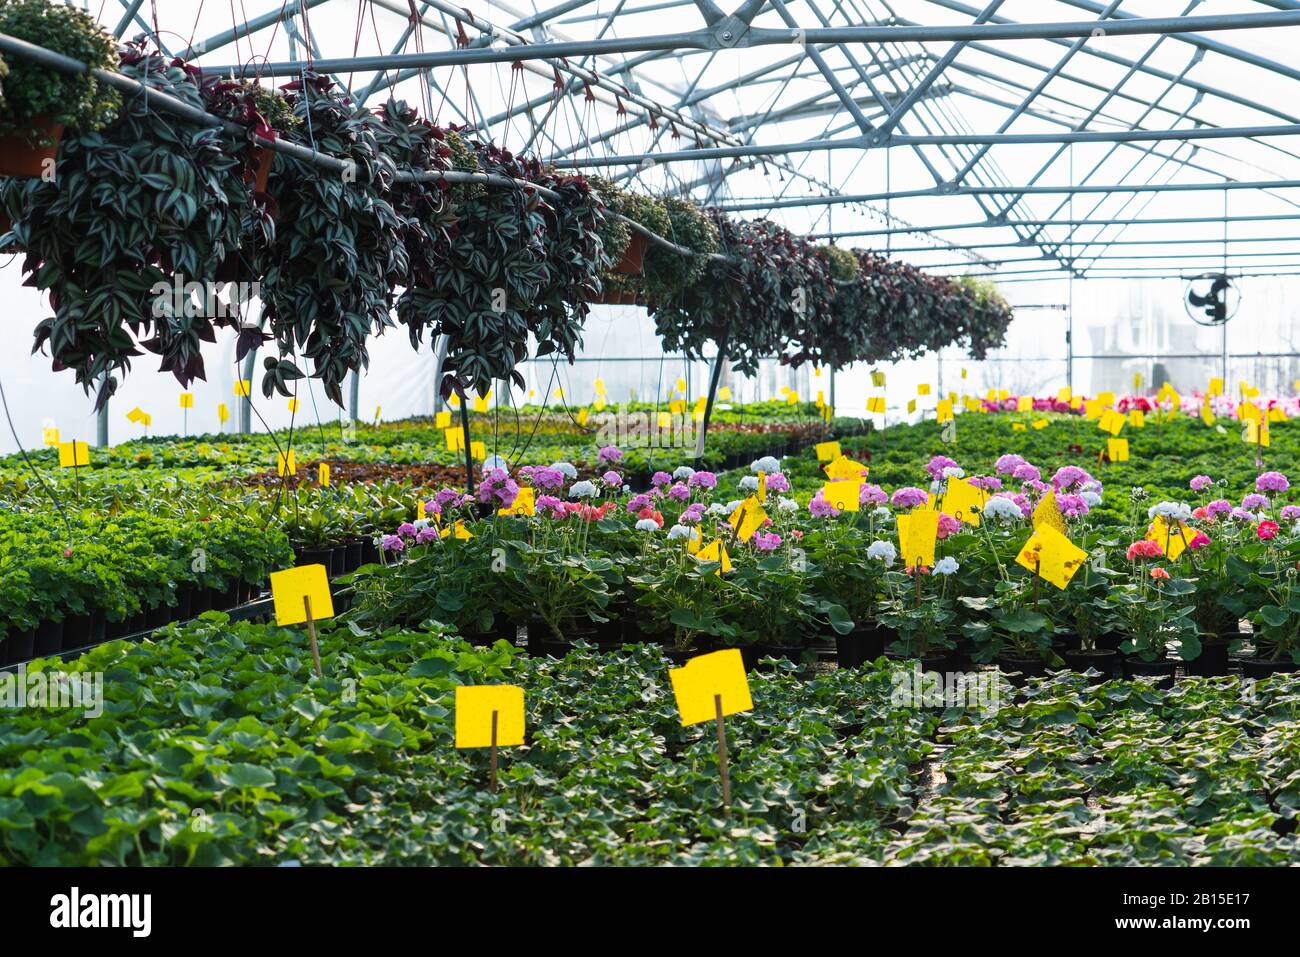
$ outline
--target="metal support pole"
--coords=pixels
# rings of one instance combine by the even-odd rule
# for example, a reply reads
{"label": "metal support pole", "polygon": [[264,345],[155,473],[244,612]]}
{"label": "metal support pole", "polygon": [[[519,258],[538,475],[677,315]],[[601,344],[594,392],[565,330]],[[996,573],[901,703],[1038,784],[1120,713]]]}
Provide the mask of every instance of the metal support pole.
{"label": "metal support pole", "polygon": [[252,381],[258,349],[255,345],[250,351],[244,361],[241,378],[249,382],[249,394],[241,397],[239,402],[238,415],[239,433],[244,434],[250,434],[252,413],[251,405]]}
{"label": "metal support pole", "polygon": [[726,353],[729,335],[725,333],[718,345],[718,350],[711,376],[709,390],[703,417],[697,437],[694,459],[699,460],[704,453],[708,428],[722,371],[726,360]]}
{"label": "metal support pole", "polygon": [[[103,448],[109,446],[109,410],[112,399],[106,399],[97,414],[97,431],[96,446]],[[103,380],[101,380],[101,389],[103,385]]]}
{"label": "metal support pole", "polygon": [[433,408],[434,414],[441,410],[442,402],[441,383],[443,376],[443,369],[448,349],[449,337],[444,334],[439,336],[436,348],[435,361],[433,373],[433,385],[434,395]]}

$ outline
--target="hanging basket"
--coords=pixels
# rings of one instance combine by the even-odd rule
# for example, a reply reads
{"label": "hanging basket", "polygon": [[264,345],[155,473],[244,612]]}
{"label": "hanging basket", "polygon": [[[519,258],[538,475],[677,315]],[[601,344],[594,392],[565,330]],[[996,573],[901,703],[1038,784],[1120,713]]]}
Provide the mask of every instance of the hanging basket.
{"label": "hanging basket", "polygon": [[259,193],[266,193],[270,174],[274,163],[275,151],[269,148],[259,146],[255,148],[254,153],[256,163],[255,172],[255,191]]}
{"label": "hanging basket", "polygon": [[648,238],[639,233],[633,231],[629,243],[624,252],[621,260],[615,268],[616,273],[628,275],[640,275],[643,270],[643,261],[645,252],[648,246]]}
{"label": "hanging basket", "polygon": [[46,116],[37,116],[32,123],[32,130],[41,139],[51,141],[52,145],[46,147],[34,146],[25,136],[13,135],[0,137],[0,176],[20,178],[40,178],[47,170],[47,162],[56,159],[59,144],[64,128],[62,124],[51,122]]}

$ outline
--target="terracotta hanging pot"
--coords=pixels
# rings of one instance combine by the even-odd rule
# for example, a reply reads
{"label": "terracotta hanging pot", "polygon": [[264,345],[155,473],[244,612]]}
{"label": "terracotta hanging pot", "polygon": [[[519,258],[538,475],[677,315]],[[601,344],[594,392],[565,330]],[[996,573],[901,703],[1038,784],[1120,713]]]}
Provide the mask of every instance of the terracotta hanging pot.
{"label": "terracotta hanging pot", "polygon": [[259,193],[266,193],[270,174],[272,169],[275,156],[275,151],[269,148],[259,146],[254,149],[254,157],[256,162],[255,175],[255,191]]}
{"label": "terracotta hanging pot", "polygon": [[41,135],[37,138],[52,141],[49,147],[34,146],[25,136],[13,135],[0,137],[0,176],[23,178],[40,178],[47,170],[47,161],[52,162],[57,155],[58,145],[64,129],[63,125],[51,122],[44,115],[33,119],[32,131]]}
{"label": "terracotta hanging pot", "polygon": [[621,260],[614,270],[618,273],[629,275],[640,275],[643,270],[643,261],[645,252],[648,246],[648,239],[640,233],[633,232],[629,243],[624,252]]}

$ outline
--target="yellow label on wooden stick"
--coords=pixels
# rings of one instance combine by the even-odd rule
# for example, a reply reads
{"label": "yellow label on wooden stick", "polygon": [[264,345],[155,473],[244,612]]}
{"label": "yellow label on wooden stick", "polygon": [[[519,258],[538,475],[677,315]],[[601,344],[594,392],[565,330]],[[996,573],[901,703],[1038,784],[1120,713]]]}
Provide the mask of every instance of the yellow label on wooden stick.
{"label": "yellow label on wooden stick", "polygon": [[838,441],[832,441],[815,444],[815,452],[819,462],[828,462],[834,460],[842,455],[840,445]]}
{"label": "yellow label on wooden stick", "polygon": [[[520,746],[524,743],[525,720],[523,687],[514,685],[460,685],[455,688],[455,745],[456,749]],[[493,737],[493,716],[495,712],[496,718],[495,741]]]}
{"label": "yellow label on wooden stick", "polygon": [[248,397],[251,395],[250,380],[242,379],[237,379],[234,384],[234,394],[238,397]]}
{"label": "yellow label on wooden stick", "polygon": [[306,600],[310,601],[311,617],[317,621],[334,617],[334,613],[326,568],[321,564],[313,564],[271,573],[270,579],[276,622],[280,627],[302,623],[307,620]]}
{"label": "yellow label on wooden stick", "polygon": [[768,517],[756,496],[752,496],[747,499],[731,513],[728,521],[732,528],[736,530],[738,538],[746,543],[762,526]]}
{"label": "yellow label on wooden stick", "polygon": [[1129,461],[1129,449],[1128,440],[1124,438],[1111,438],[1107,440],[1107,451],[1109,460],[1113,463],[1119,462]]}
{"label": "yellow label on wooden stick", "polygon": [[189,392],[182,392],[179,396],[179,407],[183,409],[188,409],[193,408],[194,400],[193,394]]}
{"label": "yellow label on wooden stick", "polygon": [[435,413],[435,428],[444,429],[451,427],[451,413],[445,410]]}
{"label": "yellow label on wooden stick", "polygon": [[717,719],[720,698],[722,716],[752,711],[753,703],[740,650],[733,648],[691,658],[683,667],[669,669],[669,676],[676,700],[682,725],[687,726]]}
{"label": "yellow label on wooden stick", "polygon": [[1053,529],[1064,535],[1068,529],[1065,519],[1056,502],[1055,491],[1049,490],[1043,497],[1035,508],[1032,514],[1032,524],[1035,529],[1045,526]]}
{"label": "yellow label on wooden stick", "polygon": [[845,479],[825,483],[822,488],[823,499],[832,507],[841,511],[856,512],[860,510],[861,479]]}
{"label": "yellow label on wooden stick", "polygon": [[973,485],[964,478],[949,478],[947,491],[942,500],[941,511],[950,516],[975,527],[979,527],[981,514],[988,498],[988,492]]}
{"label": "yellow label on wooden stick", "polygon": [[499,515],[533,516],[535,512],[535,493],[533,487],[521,486],[516,494],[515,498],[509,507],[497,510]]}
{"label": "yellow label on wooden stick", "polygon": [[1065,535],[1048,525],[1044,525],[1036,529],[1016,559],[1018,564],[1062,589],[1066,588],[1074,575],[1087,557],[1087,552],[1072,543]]}
{"label": "yellow label on wooden stick", "polygon": [[701,561],[717,562],[721,565],[717,571],[719,575],[732,569],[732,564],[726,549],[721,540],[718,539],[708,545],[701,548],[695,553],[695,557]]}
{"label": "yellow label on wooden stick", "polygon": [[906,567],[919,565],[931,566],[934,562],[939,516],[939,512],[932,509],[916,509],[909,513],[897,515],[897,526],[900,548],[900,555]]}
{"label": "yellow label on wooden stick", "polygon": [[296,454],[294,450],[290,450],[286,453],[282,452],[277,454],[277,475],[283,477],[287,475],[291,476],[296,475]]}
{"label": "yellow label on wooden stick", "polygon": [[88,466],[90,462],[88,444],[82,440],[58,444],[59,464],[63,468]]}

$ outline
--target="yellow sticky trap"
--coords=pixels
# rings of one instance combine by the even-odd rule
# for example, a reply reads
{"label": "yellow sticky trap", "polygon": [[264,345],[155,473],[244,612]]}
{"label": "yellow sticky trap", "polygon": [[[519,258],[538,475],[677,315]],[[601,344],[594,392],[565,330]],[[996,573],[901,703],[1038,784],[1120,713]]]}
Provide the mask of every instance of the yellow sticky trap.
{"label": "yellow sticky trap", "polygon": [[1038,419],[1031,423],[1033,428],[1036,430],[1041,430],[1049,426],[1049,420],[1045,419]]}
{"label": "yellow sticky trap", "polygon": [[295,398],[289,398],[287,405],[288,411],[291,413],[297,413],[299,410],[299,401]]}
{"label": "yellow sticky trap", "polygon": [[1144,428],[1145,424],[1145,413],[1139,409],[1134,409],[1129,412],[1128,420],[1131,426],[1136,429]]}
{"label": "yellow sticky trap", "polygon": [[931,394],[931,385],[928,383],[919,383],[917,389],[917,396],[927,396]]}
{"label": "yellow sticky trap", "polygon": [[1018,564],[1062,589],[1066,588],[1074,575],[1087,558],[1087,552],[1072,543],[1064,534],[1049,526],[1045,525],[1036,529],[1016,558]]}
{"label": "yellow sticky trap", "polygon": [[701,535],[698,528],[692,527],[686,541],[687,552],[694,557],[700,552],[702,543]]}
{"label": "yellow sticky trap", "polygon": [[768,516],[756,497],[751,496],[732,512],[728,520],[732,528],[736,530],[737,536],[741,541],[746,542],[762,527]]}
{"label": "yellow sticky trap", "polygon": [[234,395],[238,397],[247,397],[251,395],[250,380],[243,379],[239,379],[234,381]]}
{"label": "yellow sticky trap", "polygon": [[765,472],[761,470],[757,473],[758,484],[755,496],[759,503],[765,503],[767,499],[767,477]]}
{"label": "yellow sticky trap", "polygon": [[1134,374],[1133,381],[1133,387],[1135,392],[1139,392],[1142,390],[1143,380],[1143,375],[1139,372]]}
{"label": "yellow sticky trap", "polygon": [[294,450],[290,450],[286,453],[283,452],[277,453],[277,475],[283,477],[287,475],[291,476],[296,475],[296,454]]}
{"label": "yellow sticky trap", "polygon": [[1104,408],[1108,408],[1114,405],[1116,398],[1114,391],[1105,391],[1098,394],[1096,398],[1101,403]]}
{"label": "yellow sticky trap", "polygon": [[476,396],[473,401],[473,411],[476,413],[487,413],[489,410],[489,401],[484,397],[480,397]]}
{"label": "yellow sticky trap", "polygon": [[997,391],[996,397],[999,402],[1004,402],[1010,398],[1010,391],[1007,389],[1001,389]]}
{"label": "yellow sticky trap", "polygon": [[445,539],[451,536],[458,540],[470,540],[475,536],[466,528],[463,519],[458,519],[451,527],[442,529],[439,535],[440,539]]}
{"label": "yellow sticky trap", "polygon": [[900,553],[906,566],[932,566],[934,562],[937,532],[940,512],[930,509],[916,509],[909,513],[898,515],[896,520],[900,547]]}
{"label": "yellow sticky trap", "polygon": [[188,409],[193,408],[193,394],[189,392],[183,392],[179,394],[179,407],[183,409]]}
{"label": "yellow sticky trap", "polygon": [[592,408],[597,412],[603,412],[607,406],[607,402],[602,398],[598,397],[592,404]]}
{"label": "yellow sticky trap", "polygon": [[669,412],[675,415],[680,415],[685,413],[686,409],[686,405],[685,400],[677,399],[671,401],[669,404]]}
{"label": "yellow sticky trap", "polygon": [[[455,689],[455,747],[459,749],[518,746],[524,743],[525,718],[524,713],[524,688],[513,685],[458,685]],[[493,740],[493,716],[495,712],[496,718],[496,734]]]}
{"label": "yellow sticky trap", "polygon": [[217,415],[220,423],[224,424],[229,418],[229,411],[227,405],[224,403],[219,403],[217,409]]}
{"label": "yellow sticky trap", "polygon": [[83,441],[74,441],[66,443],[59,443],[58,448],[60,467],[68,468],[88,466],[90,462],[88,444]]}
{"label": "yellow sticky trap", "polygon": [[138,424],[141,423],[146,416],[146,413],[138,406],[132,408],[126,415],[128,421]]}
{"label": "yellow sticky trap", "polygon": [[310,601],[312,618],[317,621],[334,617],[334,612],[326,568],[321,564],[313,564],[271,573],[270,578],[276,622],[280,627],[302,623],[307,620],[305,599]]}
{"label": "yellow sticky trap", "polygon": [[1210,402],[1206,401],[1202,406],[1200,416],[1205,425],[1212,427],[1214,426],[1216,419],[1214,412],[1211,406]]}
{"label": "yellow sticky trap", "polygon": [[788,405],[796,405],[799,401],[798,393],[792,390],[787,394],[786,401]]}
{"label": "yellow sticky trap", "polygon": [[318,467],[318,482],[321,487],[329,487],[331,483],[330,466],[325,463],[320,463]]}
{"label": "yellow sticky trap", "polygon": [[1076,396],[1071,398],[1069,403],[1071,410],[1076,411],[1082,408],[1084,400],[1080,397]]}
{"label": "yellow sticky trap", "polygon": [[377,405],[374,415],[374,421],[376,424],[380,421],[381,413],[381,406]]}
{"label": "yellow sticky trap", "polygon": [[535,516],[535,493],[533,487],[521,486],[518,491],[511,505],[507,508],[498,509],[498,515]]}
{"label": "yellow sticky trap", "polygon": [[962,367],[960,371],[960,377],[964,380],[968,378],[968,370],[966,367]]}
{"label": "yellow sticky trap", "polygon": [[669,676],[676,700],[682,725],[687,726],[717,719],[720,700],[722,716],[751,711],[753,704],[740,649],[731,648],[691,658],[682,668],[669,668]]}
{"label": "yellow sticky trap", "polygon": [[1111,409],[1107,409],[1102,415],[1098,421],[1099,429],[1109,433],[1113,436],[1118,436],[1128,421],[1126,416]]}
{"label": "yellow sticky trap", "polygon": [[732,569],[732,563],[720,538],[701,548],[695,553],[695,557],[701,561],[717,562],[721,565],[717,571],[719,575]]}
{"label": "yellow sticky trap", "polygon": [[816,394],[815,405],[816,408],[821,409],[825,406],[824,390],[818,390]]}
{"label": "yellow sticky trap", "polygon": [[941,423],[952,421],[954,417],[953,404],[949,398],[938,402],[936,408],[936,422]]}
{"label": "yellow sticky trap", "polygon": [[43,442],[46,446],[57,447],[60,443],[60,436],[59,429],[55,428],[43,428]]}
{"label": "yellow sticky trap", "polygon": [[435,414],[435,428],[444,429],[451,427],[451,413],[448,411],[440,411]]}
{"label": "yellow sticky trap", "polygon": [[1062,403],[1067,403],[1071,401],[1072,395],[1071,389],[1068,387],[1063,387],[1058,390],[1056,398],[1057,402]]}
{"label": "yellow sticky trap", "polygon": [[842,452],[838,441],[833,441],[815,444],[815,452],[819,462],[827,462],[832,461],[841,456]]}
{"label": "yellow sticky trap", "polygon": [[[453,392],[453,393],[448,396],[448,405],[453,409],[459,409],[461,405],[461,401],[460,396]],[[557,389],[557,393],[562,393],[563,389]]]}
{"label": "yellow sticky trap", "polygon": [[732,397],[732,393],[729,387],[723,386],[718,389],[717,398],[720,401],[730,401]]}
{"label": "yellow sticky trap", "polygon": [[1191,535],[1185,523],[1180,522],[1171,527],[1162,516],[1157,515],[1149,526],[1146,538],[1157,542],[1168,559],[1175,560],[1181,555],[1186,548]]}
{"label": "yellow sticky trap", "polygon": [[671,428],[672,424],[672,416],[670,412],[658,412],[657,421],[657,427],[660,429],[664,429]]}
{"label": "yellow sticky trap", "polygon": [[882,371],[873,371],[871,374],[871,380],[874,388],[884,388],[886,384],[886,374]]}
{"label": "yellow sticky trap", "polygon": [[1026,412],[1033,411],[1033,398],[1030,396],[1019,396],[1017,399],[1017,411],[1022,412]]}
{"label": "yellow sticky trap", "polygon": [[1216,377],[1211,379],[1205,393],[1212,396],[1223,394],[1225,387],[1224,379],[1220,377]]}
{"label": "yellow sticky trap", "polygon": [[478,461],[482,461],[486,459],[487,455],[486,450],[486,446],[484,441],[475,440],[470,443],[471,458]]}
{"label": "yellow sticky trap", "polygon": [[1049,490],[1038,503],[1032,514],[1032,525],[1036,529],[1046,526],[1064,535],[1068,532],[1068,526],[1057,504],[1054,490]]}
{"label": "yellow sticky trap", "polygon": [[147,414],[143,414],[139,423],[146,428],[146,429],[152,425],[152,419],[151,415]]}
{"label": "yellow sticky trap", "polygon": [[444,434],[448,451],[459,451],[464,449],[464,433],[459,427],[445,429]]}
{"label": "yellow sticky trap", "polygon": [[1270,447],[1270,432],[1266,420],[1262,427],[1258,420],[1247,420],[1245,424],[1245,429],[1243,436],[1245,443],[1265,447]]}
{"label": "yellow sticky trap", "polygon": [[971,484],[965,478],[952,478],[948,480],[947,491],[942,500],[941,507],[942,512],[974,527],[979,527],[981,514],[988,498],[988,492]]}
{"label": "yellow sticky trap", "polygon": [[832,507],[841,511],[856,512],[860,510],[861,479],[845,479],[825,483],[821,489],[824,500]]}
{"label": "yellow sticky trap", "polygon": [[1258,422],[1261,416],[1261,412],[1258,406],[1251,402],[1243,402],[1238,408],[1238,418],[1241,420],[1248,420]]}
{"label": "yellow sticky trap", "polygon": [[582,408],[575,417],[575,421],[581,426],[586,426],[589,416],[588,408]]}
{"label": "yellow sticky trap", "polygon": [[1084,411],[1086,419],[1091,420],[1095,420],[1100,418],[1103,410],[1102,402],[1098,399],[1087,399],[1084,404]]}
{"label": "yellow sticky trap", "polygon": [[916,412],[917,406],[917,400],[914,398],[908,401],[907,406],[907,410],[909,414]]}
{"label": "yellow sticky trap", "polygon": [[886,410],[886,400],[882,397],[870,397],[867,401],[867,412],[874,414],[885,414]]}
{"label": "yellow sticky trap", "polygon": [[1286,421],[1287,417],[1285,411],[1279,406],[1274,406],[1268,410],[1268,414],[1267,417],[1269,422],[1275,422]]}
{"label": "yellow sticky trap", "polygon": [[675,383],[675,390],[683,395],[687,394],[688,385],[685,379],[679,377]]}
{"label": "yellow sticky trap", "polygon": [[1027,426],[1023,423],[1012,423],[1012,431],[1025,431]]}
{"label": "yellow sticky trap", "polygon": [[842,455],[841,455],[822,468],[830,480],[836,481],[852,479],[859,482],[866,477],[870,468]]}
{"label": "yellow sticky trap", "polygon": [[602,378],[595,378],[593,385],[594,391],[596,395],[603,395],[607,394],[606,384]]}
{"label": "yellow sticky trap", "polygon": [[1129,451],[1128,440],[1123,438],[1111,438],[1107,440],[1107,451],[1109,460],[1113,463],[1119,462],[1129,461]]}

